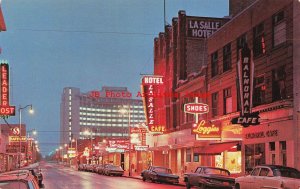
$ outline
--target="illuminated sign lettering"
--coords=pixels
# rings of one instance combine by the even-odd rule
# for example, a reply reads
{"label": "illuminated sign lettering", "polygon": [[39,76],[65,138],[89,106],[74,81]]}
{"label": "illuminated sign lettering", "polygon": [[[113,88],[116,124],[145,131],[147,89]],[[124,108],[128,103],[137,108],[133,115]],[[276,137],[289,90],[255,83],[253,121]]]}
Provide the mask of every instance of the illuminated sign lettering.
{"label": "illuminated sign lettering", "polygon": [[149,131],[160,132],[164,132],[166,128],[159,123],[158,123],[156,119],[155,120],[154,109],[155,108],[154,105],[155,103],[154,94],[158,92],[160,87],[164,85],[163,77],[159,76],[144,76],[142,79],[142,90],[145,95],[143,97],[144,108],[146,116],[148,128],[149,128]]}
{"label": "illuminated sign lettering", "polygon": [[0,112],[0,116],[14,116],[15,114],[15,106],[10,106],[9,103],[9,68],[8,64],[2,63],[1,64],[1,69],[0,67],[1,74],[0,72],[1,86],[1,95]]}
{"label": "illuminated sign lettering", "polygon": [[259,119],[260,118],[258,113],[252,113],[252,105],[253,87],[254,65],[252,58],[252,53],[250,49],[249,49],[247,45],[245,45],[242,49],[240,54],[241,54],[240,59],[238,62],[238,67],[239,85],[240,89],[239,91],[241,103],[241,113],[240,117],[234,118],[230,121],[234,124],[240,124],[245,127],[247,127],[250,125],[258,125],[260,124]]}
{"label": "illuminated sign lettering", "polygon": [[16,136],[9,136],[9,140],[10,144],[12,142],[26,142],[26,136],[20,136],[22,137]]}
{"label": "illuminated sign lettering", "polygon": [[192,134],[196,134],[199,135],[200,138],[220,138],[221,136],[221,130],[220,126],[212,124],[211,125],[207,125],[205,120],[201,120],[198,124],[195,124],[192,130]]}
{"label": "illuminated sign lettering", "polygon": [[144,146],[140,145],[135,145],[134,147],[135,151],[148,151],[149,147],[149,145],[142,145]]}
{"label": "illuminated sign lettering", "polygon": [[185,113],[196,114],[202,114],[207,113],[209,112],[209,108],[207,104],[199,103],[187,103],[189,104],[185,104],[184,107],[184,111]]}

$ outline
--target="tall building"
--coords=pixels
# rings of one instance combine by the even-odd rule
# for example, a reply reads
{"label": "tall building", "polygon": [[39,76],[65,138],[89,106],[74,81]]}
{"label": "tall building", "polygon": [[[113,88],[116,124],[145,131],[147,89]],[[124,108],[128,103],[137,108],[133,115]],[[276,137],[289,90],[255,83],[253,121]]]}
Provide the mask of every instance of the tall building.
{"label": "tall building", "polygon": [[[275,4],[273,0],[239,1],[232,0],[230,6],[232,18],[206,39],[205,51],[208,56],[204,60],[205,66],[188,64],[190,60],[199,54],[195,49],[201,47],[201,43],[182,51],[188,55],[183,57],[172,55],[180,53],[179,47],[172,51],[164,46],[182,44],[187,45],[186,38],[179,38],[173,35],[171,42],[162,37],[168,34],[168,30],[157,39],[158,45],[154,44],[154,75],[163,76],[167,89],[176,94],[171,107],[166,104],[154,105],[154,112],[162,111],[159,115],[166,115],[166,133],[154,136],[148,145],[153,152],[153,163],[170,167],[175,172],[179,173],[193,170],[200,165],[223,167],[234,173],[246,172],[250,168],[260,164],[275,164],[299,168],[300,145],[299,140],[299,103],[299,46],[299,11],[300,4],[298,0],[277,0]],[[191,106],[198,104],[200,108],[199,102],[207,105],[210,111],[205,114],[193,114],[185,109],[186,105]],[[176,33],[181,28],[171,27],[172,31]],[[188,95],[194,93],[207,95],[198,96]],[[209,131],[205,137],[205,130]],[[189,24],[194,27],[198,25]],[[192,72],[188,71],[197,68]],[[165,70],[171,73],[163,72]]]}
{"label": "tall building", "polygon": [[142,100],[131,98],[135,95],[128,91],[126,87],[102,87],[101,91],[94,90],[84,93],[81,92],[79,88],[70,87],[66,87],[63,91],[61,102],[61,120],[60,127],[61,131],[60,140],[61,144],[69,143],[73,139],[81,139],[99,136],[105,138],[128,137],[128,125],[134,126],[139,123],[145,122],[145,119]]}

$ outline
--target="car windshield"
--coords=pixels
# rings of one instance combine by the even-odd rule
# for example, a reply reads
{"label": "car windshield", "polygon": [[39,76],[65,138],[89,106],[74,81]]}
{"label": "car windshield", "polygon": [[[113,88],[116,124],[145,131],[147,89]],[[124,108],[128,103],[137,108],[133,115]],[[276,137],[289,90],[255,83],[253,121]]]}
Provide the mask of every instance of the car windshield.
{"label": "car windshield", "polygon": [[296,178],[300,179],[300,173],[298,170],[294,169],[291,169],[283,168],[281,169],[274,169],[273,172],[274,172],[274,176],[279,176],[292,178]]}
{"label": "car windshield", "polygon": [[173,172],[169,169],[160,167],[157,167],[152,170],[159,173],[166,173],[170,174]]}
{"label": "car windshield", "polygon": [[28,188],[27,184],[21,181],[0,181],[0,189],[28,189]]}
{"label": "car windshield", "polygon": [[205,174],[215,174],[229,176],[229,173],[227,171],[219,169],[210,168],[206,168],[204,171]]}

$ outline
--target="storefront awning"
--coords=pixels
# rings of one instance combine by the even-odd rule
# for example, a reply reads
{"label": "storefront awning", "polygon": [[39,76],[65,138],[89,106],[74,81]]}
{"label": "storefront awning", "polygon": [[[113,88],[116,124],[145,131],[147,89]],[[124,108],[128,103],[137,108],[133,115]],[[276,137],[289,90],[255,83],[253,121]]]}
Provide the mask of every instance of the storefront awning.
{"label": "storefront awning", "polygon": [[237,145],[240,143],[238,142],[228,142],[224,143],[219,143],[211,144],[207,146],[200,148],[194,148],[194,153],[201,155],[218,155],[225,151],[237,151]]}

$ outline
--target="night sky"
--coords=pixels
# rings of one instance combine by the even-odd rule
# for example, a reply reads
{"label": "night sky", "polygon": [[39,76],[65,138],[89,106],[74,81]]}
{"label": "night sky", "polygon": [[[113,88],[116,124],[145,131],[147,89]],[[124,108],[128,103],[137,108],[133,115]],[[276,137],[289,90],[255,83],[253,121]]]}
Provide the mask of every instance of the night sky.
{"label": "night sky", "polygon": [[[22,122],[26,124],[28,129],[37,129],[38,133],[37,138],[40,144],[41,152],[45,155],[59,147],[60,109],[61,95],[64,87],[78,87],[83,92],[94,90],[100,90],[102,86],[126,86],[134,95],[139,91],[141,74],[153,74],[153,42],[160,32],[164,32],[164,0],[3,0],[1,5],[6,25],[7,31],[0,33],[0,47],[3,51],[0,55],[0,60],[8,60],[10,67],[10,104],[19,107],[23,107],[29,104],[33,105],[35,112],[32,116],[23,109],[22,114]],[[178,10],[185,10],[188,16],[223,17],[228,15],[228,0],[166,0],[166,21],[170,24],[173,17],[178,17]],[[18,113],[17,115],[6,120],[11,124],[19,124]],[[1,119],[1,124],[6,123]]]}

